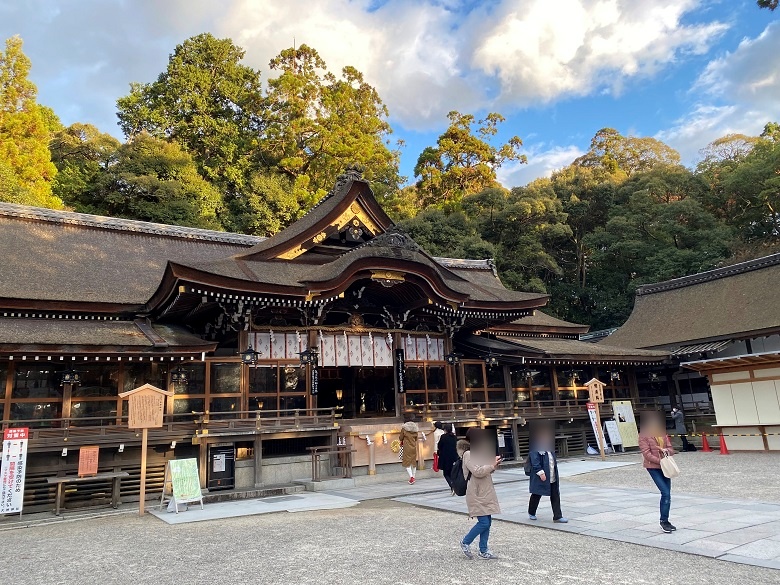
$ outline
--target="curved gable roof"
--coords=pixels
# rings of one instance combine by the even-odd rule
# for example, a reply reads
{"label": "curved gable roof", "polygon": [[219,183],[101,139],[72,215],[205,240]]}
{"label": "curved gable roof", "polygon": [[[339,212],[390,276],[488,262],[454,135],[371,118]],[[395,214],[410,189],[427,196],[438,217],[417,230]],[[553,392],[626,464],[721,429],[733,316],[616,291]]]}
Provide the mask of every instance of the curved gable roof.
{"label": "curved gable roof", "polygon": [[376,201],[367,182],[363,181],[357,172],[348,172],[339,176],[333,189],[300,219],[281,231],[257,244],[239,256],[245,260],[264,260],[278,258],[292,259],[318,243],[313,240],[316,236],[333,228],[332,222],[346,214],[349,218],[356,217],[377,235],[394,225],[392,221]]}

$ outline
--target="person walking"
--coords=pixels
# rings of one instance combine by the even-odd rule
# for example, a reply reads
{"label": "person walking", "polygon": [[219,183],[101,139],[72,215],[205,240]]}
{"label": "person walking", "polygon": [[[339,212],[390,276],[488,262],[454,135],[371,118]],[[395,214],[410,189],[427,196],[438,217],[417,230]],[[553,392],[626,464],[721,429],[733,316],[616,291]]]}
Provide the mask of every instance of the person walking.
{"label": "person walking", "polygon": [[[452,479],[450,475],[453,465],[459,459],[457,448],[458,440],[451,427],[439,438],[437,454],[438,454],[439,467],[442,471],[444,477],[452,491]],[[454,490],[451,494],[454,495]]]}
{"label": "person walking", "polygon": [[648,472],[660,492],[660,525],[664,533],[670,533],[677,528],[669,522],[671,503],[671,479],[666,477],[661,469],[660,462],[662,457],[675,454],[666,431],[664,421],[661,415],[656,412],[646,412],[641,417],[639,439],[639,446],[643,456],[643,466]]}
{"label": "person walking", "polygon": [[672,419],[674,423],[676,434],[680,436],[682,441],[682,450],[685,452],[692,450],[687,437],[687,430],[685,424],[685,417],[682,411],[675,407],[671,412]]}
{"label": "person walking", "polygon": [[440,438],[446,433],[443,429],[443,424],[439,421],[434,421],[434,427],[435,429],[433,433],[434,438],[433,453],[433,471],[437,472],[441,470],[438,453],[438,447]]}
{"label": "person walking", "polygon": [[403,455],[401,461],[402,465],[407,471],[409,475],[409,484],[414,484],[417,464],[417,447],[419,432],[419,426],[411,419],[402,425],[399,440],[403,449]]}
{"label": "person walking", "polygon": [[558,523],[568,523],[568,519],[563,516],[561,509],[559,476],[557,462],[554,452],[554,434],[552,428],[548,426],[544,426],[534,434],[529,455],[532,470],[529,485],[530,496],[528,506],[528,516],[530,520],[537,520],[536,513],[542,496],[549,496],[553,513],[553,522]]}
{"label": "person walking", "polygon": [[467,558],[472,559],[471,543],[479,536],[479,558],[489,560],[499,558],[488,549],[488,543],[492,521],[492,515],[501,513],[497,495],[493,484],[492,475],[501,462],[501,458],[495,454],[495,443],[488,440],[484,430],[473,428],[467,432],[467,440],[457,441],[457,451],[463,462],[462,468],[464,476],[467,481],[466,501],[469,517],[476,518],[477,522],[461,541],[461,549]]}

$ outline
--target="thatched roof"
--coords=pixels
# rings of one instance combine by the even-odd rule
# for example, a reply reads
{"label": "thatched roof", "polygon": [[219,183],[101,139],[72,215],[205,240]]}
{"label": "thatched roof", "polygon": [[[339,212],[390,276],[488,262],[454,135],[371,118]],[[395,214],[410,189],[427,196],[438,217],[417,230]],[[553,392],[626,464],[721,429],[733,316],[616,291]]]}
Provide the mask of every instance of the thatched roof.
{"label": "thatched roof", "polygon": [[660,283],[640,287],[637,292],[634,309],[626,323],[602,342],[606,344],[637,348],[674,348],[684,345],[729,339],[742,339],[780,332],[780,253],[754,260]]}

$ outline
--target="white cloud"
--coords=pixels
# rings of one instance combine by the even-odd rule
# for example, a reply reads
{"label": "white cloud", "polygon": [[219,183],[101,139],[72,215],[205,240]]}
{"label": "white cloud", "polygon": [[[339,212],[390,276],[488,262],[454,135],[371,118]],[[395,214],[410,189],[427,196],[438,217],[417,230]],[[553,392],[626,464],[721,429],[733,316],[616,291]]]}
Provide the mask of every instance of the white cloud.
{"label": "white cloud", "polygon": [[672,128],[658,133],[656,137],[679,150],[685,163],[692,164],[700,158],[698,151],[714,140],[729,133],[759,134],[767,122],[780,120],[780,23],[774,21],[756,38],[743,40],[735,50],[711,61],[693,85],[692,94],[699,96],[699,100],[688,114],[679,120]]}
{"label": "white cloud", "polygon": [[569,165],[578,157],[584,154],[583,150],[575,145],[548,147],[544,144],[538,144],[525,149],[525,153],[528,159],[528,164],[522,164],[515,162],[505,165],[498,170],[498,178],[500,183],[508,188],[525,185],[538,178],[551,176],[554,171]]}
{"label": "white cloud", "polygon": [[716,22],[697,25],[683,25],[682,18],[700,3],[694,0],[655,0],[651,2],[620,2],[616,0],[534,0],[530,2],[505,1],[475,49],[472,61],[473,65],[489,74],[497,76],[501,84],[501,102],[525,105],[554,100],[569,95],[579,96],[599,92],[619,93],[622,85],[632,77],[653,75],[664,66],[675,61],[681,53],[703,54],[726,29],[726,25]]}
{"label": "white cloud", "polygon": [[12,1],[0,0],[4,34],[22,33],[34,65],[33,73],[41,90],[41,101],[54,105],[67,121],[93,121],[106,129],[113,129],[116,98],[127,93],[129,81],[150,81],[163,69],[168,54],[185,38],[204,31],[230,37],[247,49],[247,61],[267,73],[268,60],[295,41],[316,47],[333,71],[349,64],[361,69],[386,102],[396,123],[423,131],[446,124],[445,115],[451,109],[473,111],[494,107],[521,107],[573,96],[617,91],[632,78],[652,75],[686,53],[704,53],[726,27],[718,21],[686,26],[682,17],[700,7],[700,0],[555,0],[494,0],[469,9],[460,1],[389,0],[373,10],[371,0],[236,0],[220,2],[175,0],[167,1],[76,0],[53,6],[49,0]]}

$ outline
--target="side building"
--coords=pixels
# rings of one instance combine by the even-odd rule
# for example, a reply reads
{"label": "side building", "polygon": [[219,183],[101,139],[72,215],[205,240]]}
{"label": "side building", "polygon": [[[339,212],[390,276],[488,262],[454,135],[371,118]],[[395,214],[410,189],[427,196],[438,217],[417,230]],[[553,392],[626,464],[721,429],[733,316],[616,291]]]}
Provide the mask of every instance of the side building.
{"label": "side building", "polygon": [[777,300],[780,287],[780,253],[757,259],[639,288],[633,312],[624,325],[601,342],[624,347],[669,351],[672,361],[663,367],[642,369],[639,380],[640,395],[658,398],[665,404],[679,406],[694,414],[711,401],[714,408],[715,426],[726,434],[728,448],[740,450],[780,450],[780,305]]}

